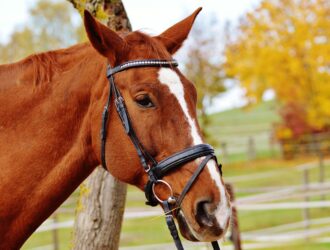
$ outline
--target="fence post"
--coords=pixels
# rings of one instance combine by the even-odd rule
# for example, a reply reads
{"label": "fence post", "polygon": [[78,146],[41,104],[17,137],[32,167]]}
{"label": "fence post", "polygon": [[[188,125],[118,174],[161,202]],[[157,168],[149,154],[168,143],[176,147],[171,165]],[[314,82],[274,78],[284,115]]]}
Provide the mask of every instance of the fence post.
{"label": "fence post", "polygon": [[248,154],[248,160],[252,160],[256,159],[256,155],[255,142],[254,138],[251,135],[248,140],[248,148],[247,152]]}
{"label": "fence post", "polygon": [[[322,184],[324,183],[325,172],[325,168],[323,158],[323,153],[321,149],[319,152],[319,183]],[[326,200],[325,194],[324,194],[320,196],[322,201]]]}
{"label": "fence post", "polygon": [[270,156],[273,157],[275,156],[275,147],[274,142],[275,144],[274,140],[275,140],[273,135],[269,136],[269,144]]}
{"label": "fence post", "polygon": [[227,163],[228,161],[228,155],[227,144],[226,142],[222,142],[221,144],[222,160],[223,163]]}
{"label": "fence post", "polygon": [[[231,231],[230,240],[232,241],[235,250],[242,250],[241,245],[240,233],[239,226],[237,209],[235,205],[233,205],[232,206],[231,226]],[[226,183],[225,185],[226,189],[230,196],[230,202],[233,204],[235,203],[235,198],[234,189],[232,185],[233,184]]]}
{"label": "fence post", "polygon": [[55,250],[59,250],[59,242],[58,231],[56,225],[58,221],[57,214],[57,212],[54,212],[52,217],[53,221],[54,227],[52,231],[53,245],[53,249]]}
{"label": "fence post", "polygon": [[[309,178],[309,171],[308,169],[304,169],[303,172],[303,180],[304,192],[308,192]],[[303,216],[305,227],[305,229],[308,229],[309,227],[309,221],[310,217],[309,210],[306,206],[304,209],[303,207]],[[304,197],[304,201],[307,202],[309,201],[309,199],[307,195]]]}

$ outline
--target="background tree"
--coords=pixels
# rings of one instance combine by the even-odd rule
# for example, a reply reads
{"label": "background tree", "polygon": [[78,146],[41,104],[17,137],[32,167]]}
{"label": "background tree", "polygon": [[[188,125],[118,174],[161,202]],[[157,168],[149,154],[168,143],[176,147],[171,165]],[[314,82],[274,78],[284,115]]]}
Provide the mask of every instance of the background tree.
{"label": "background tree", "polygon": [[95,17],[100,21],[107,25],[110,29],[117,31],[131,31],[132,28],[123,4],[121,0],[66,0],[72,3],[74,7],[78,10],[81,16],[86,8]]}
{"label": "background tree", "polygon": [[305,114],[307,125],[319,130],[330,126],[330,47],[330,2],[326,0],[276,0],[268,1],[264,0],[258,7],[243,17],[235,35],[230,36],[226,46],[226,70],[228,74],[239,80],[242,86],[246,90],[247,96],[251,102],[260,101],[266,89],[272,89],[275,93],[277,100],[283,105],[294,105]]}
{"label": "background tree", "polygon": [[55,2],[47,0],[39,0],[29,11],[29,15],[30,17],[27,23],[20,27],[14,32],[11,35],[8,43],[4,44],[0,44],[0,63],[9,63],[23,58],[33,53],[65,47],[77,43],[80,39],[79,30],[81,30],[81,25],[75,25],[73,19],[74,11],[67,2]]}
{"label": "background tree", "polygon": [[209,124],[209,120],[207,112],[207,108],[211,106],[214,98],[218,96],[221,92],[225,91],[224,81],[225,77],[223,69],[223,59],[221,56],[222,51],[221,44],[221,27],[218,22],[213,16],[211,18],[199,20],[196,24],[190,35],[186,62],[184,65],[184,71],[187,77],[195,84],[198,98],[197,103],[197,107],[200,124],[204,135],[209,141],[213,138],[207,134],[207,127]]}
{"label": "background tree", "polygon": [[[75,222],[73,238],[73,249],[85,250],[98,249],[118,249],[126,196],[126,185],[113,177],[99,166],[86,181],[82,184]],[[100,20],[108,25],[112,29],[117,31],[122,30],[127,31],[131,31],[131,26],[122,3],[120,0],[69,0],[78,11],[82,14],[85,8]]]}

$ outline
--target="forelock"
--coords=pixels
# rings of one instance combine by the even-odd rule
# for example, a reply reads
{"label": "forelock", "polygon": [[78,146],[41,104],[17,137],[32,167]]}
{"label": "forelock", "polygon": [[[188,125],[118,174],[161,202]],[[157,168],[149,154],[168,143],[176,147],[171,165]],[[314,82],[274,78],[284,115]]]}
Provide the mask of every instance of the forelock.
{"label": "forelock", "polygon": [[170,54],[162,43],[156,39],[146,34],[139,31],[134,31],[136,32],[129,33],[125,38],[125,40],[128,45],[131,49],[130,56],[134,56],[133,53],[136,56],[140,57],[158,59],[171,59],[171,55]]}

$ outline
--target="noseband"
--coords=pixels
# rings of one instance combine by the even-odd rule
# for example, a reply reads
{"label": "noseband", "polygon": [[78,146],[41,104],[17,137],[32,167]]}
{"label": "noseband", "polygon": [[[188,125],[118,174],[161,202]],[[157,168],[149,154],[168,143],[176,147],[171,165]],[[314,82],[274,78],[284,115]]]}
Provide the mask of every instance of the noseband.
{"label": "noseband", "polygon": [[[149,154],[137,137],[132,125],[124,100],[114,81],[114,75],[119,72],[132,68],[145,67],[177,67],[178,63],[174,60],[165,60],[152,59],[148,60],[141,60],[129,61],[113,68],[108,65],[107,70],[107,77],[109,81],[109,93],[107,101],[103,111],[101,133],[101,157],[102,165],[107,171],[105,153],[108,117],[110,104],[113,96],[116,109],[126,133],[132,142],[138,154],[141,164],[148,176],[148,181],[145,187],[145,195],[147,200],[146,205],[156,206],[159,202],[163,204],[167,224],[175,243],[177,249],[182,250],[183,247],[174,222],[172,211],[178,211],[185,196],[188,192],[197,178],[204,168],[209,160],[214,159],[217,163],[217,159],[214,153],[214,149],[209,144],[200,144],[187,148],[172,155],[158,162]],[[196,159],[204,156],[204,158],[187,183],[179,197],[174,197],[172,189],[170,185],[162,179],[168,172]],[[168,188],[170,194],[167,200],[161,200],[155,192],[155,187],[158,183],[164,185]],[[212,244],[214,250],[220,249],[219,244],[215,240]],[[219,165],[221,175],[221,165]]]}

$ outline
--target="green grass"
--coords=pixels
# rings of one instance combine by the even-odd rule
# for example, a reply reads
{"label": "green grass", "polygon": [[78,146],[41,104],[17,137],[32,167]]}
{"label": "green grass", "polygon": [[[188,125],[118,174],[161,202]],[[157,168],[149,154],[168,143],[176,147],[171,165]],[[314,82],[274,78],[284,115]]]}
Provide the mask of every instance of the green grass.
{"label": "green grass", "polygon": [[224,150],[223,145],[225,145],[227,153],[226,161],[230,163],[249,160],[247,155],[249,140],[253,139],[256,152],[256,157],[259,158],[274,157],[274,155],[279,156],[279,148],[271,144],[271,139],[274,123],[278,123],[280,119],[277,113],[277,107],[274,101],[269,102],[265,102],[248,108],[239,108],[217,113],[210,115],[209,124],[206,130],[207,134],[212,136],[211,140],[217,147],[217,153],[224,153],[218,150]]}
{"label": "green grass", "polygon": [[298,242],[295,244],[289,244],[283,243],[281,246],[268,248],[262,248],[262,250],[329,250],[330,248],[330,243],[315,243],[307,241],[306,242],[302,241],[303,242]]}
{"label": "green grass", "polygon": [[[270,210],[262,211],[239,211],[239,219],[240,229],[244,232],[252,231],[275,226],[297,222],[302,220],[302,210],[298,209],[294,209],[290,210],[274,210],[268,211]],[[316,208],[309,210],[311,219],[316,218],[329,217],[330,213],[330,208]]]}
{"label": "green grass", "polygon": [[169,233],[167,233],[167,228],[164,217],[159,217],[155,218],[144,218],[128,220],[123,223],[121,238],[121,245],[126,246],[131,246],[151,244],[157,244],[171,242],[171,237]]}
{"label": "green grass", "polygon": [[[36,233],[32,235],[24,245],[21,249],[31,249],[37,247],[44,246],[53,245],[53,236],[51,232],[39,232],[41,233]],[[59,249],[70,249],[72,236],[72,229],[68,228],[69,229],[62,229],[58,230],[59,245]]]}
{"label": "green grass", "polygon": [[[254,125],[257,127],[262,127],[262,125],[268,125],[274,122],[279,121],[279,116],[277,115],[278,105],[273,101],[269,101],[248,107],[231,109],[226,111],[220,112],[210,115],[210,119],[215,126],[220,127],[224,127],[228,126],[228,127],[244,125]],[[253,128],[253,132],[257,129]]]}

